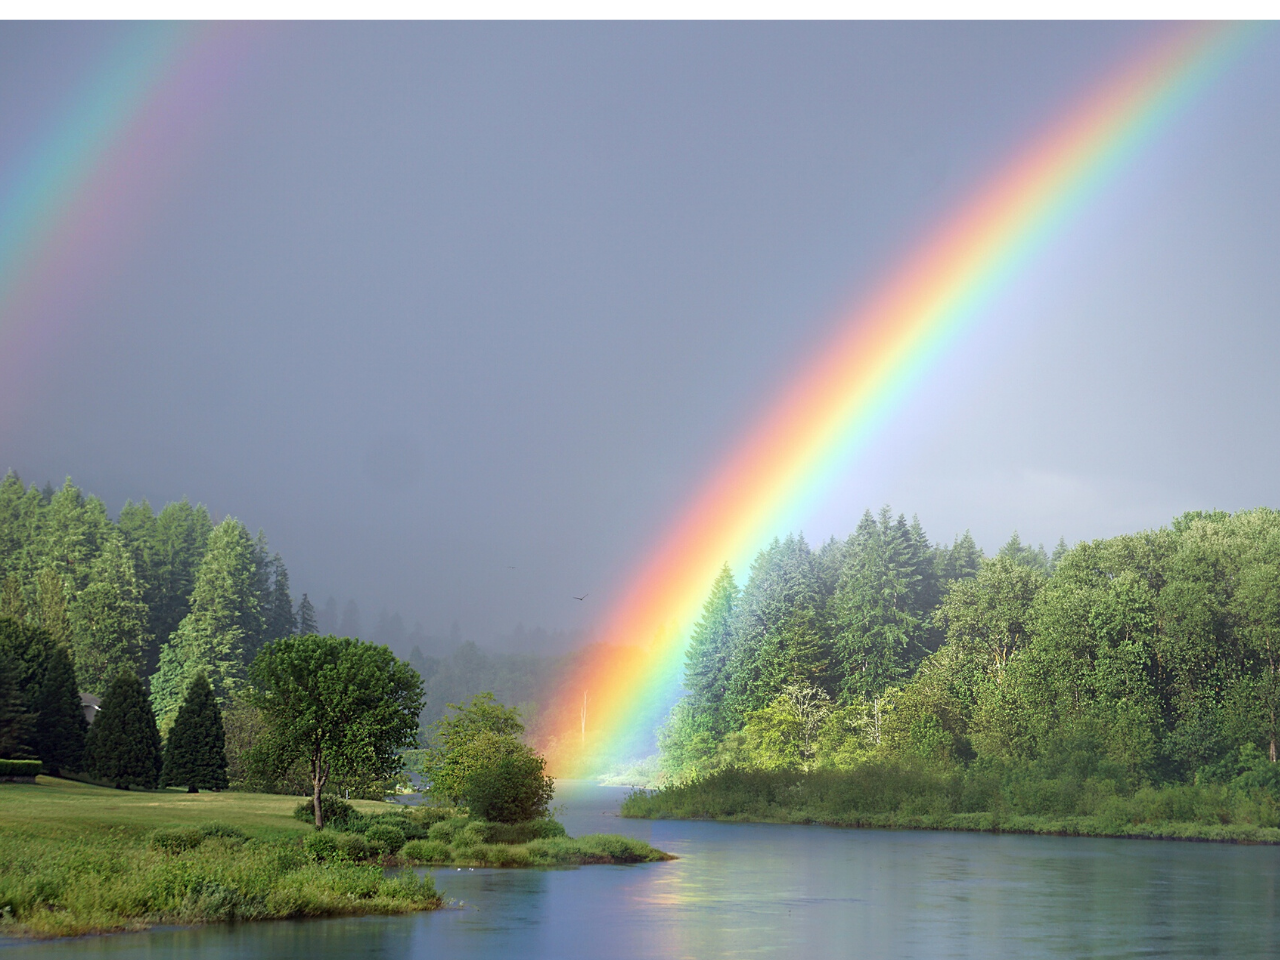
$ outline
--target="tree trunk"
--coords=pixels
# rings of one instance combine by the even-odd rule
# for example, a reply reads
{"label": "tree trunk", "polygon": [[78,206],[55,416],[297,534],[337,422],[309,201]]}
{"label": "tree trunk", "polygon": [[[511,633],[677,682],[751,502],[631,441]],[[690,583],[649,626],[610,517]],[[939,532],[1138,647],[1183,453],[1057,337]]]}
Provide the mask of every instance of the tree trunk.
{"label": "tree trunk", "polygon": [[313,804],[315,827],[321,830],[324,825],[321,801],[321,795],[322,789],[327,779],[327,771],[322,761],[322,756],[318,753],[313,759],[312,767],[314,788],[313,795]]}

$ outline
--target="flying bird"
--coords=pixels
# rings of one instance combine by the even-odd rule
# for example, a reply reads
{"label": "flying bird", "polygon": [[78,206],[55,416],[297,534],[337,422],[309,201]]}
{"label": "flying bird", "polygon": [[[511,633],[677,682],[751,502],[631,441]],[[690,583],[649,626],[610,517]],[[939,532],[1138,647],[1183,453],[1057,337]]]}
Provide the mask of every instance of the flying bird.
{"label": "flying bird", "polygon": [[585,600],[589,593],[584,593],[582,597],[575,596],[571,597],[576,600],[581,601]]}

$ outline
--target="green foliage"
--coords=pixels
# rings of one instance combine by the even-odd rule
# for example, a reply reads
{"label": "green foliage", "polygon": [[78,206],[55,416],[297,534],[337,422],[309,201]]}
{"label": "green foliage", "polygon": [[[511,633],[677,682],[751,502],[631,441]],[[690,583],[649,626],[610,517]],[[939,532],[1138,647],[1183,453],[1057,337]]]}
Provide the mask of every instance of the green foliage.
{"label": "green foliage", "polygon": [[[331,777],[359,782],[384,781],[399,773],[402,763],[398,750],[416,743],[418,715],[422,707],[421,679],[407,664],[399,663],[389,649],[349,638],[323,637],[312,635],[282,638],[265,647],[251,666],[255,702],[269,725],[278,763],[286,765],[302,759],[310,770],[315,804]],[[323,810],[317,806],[315,820],[318,827],[323,825]]]}
{"label": "green foliage", "polygon": [[162,786],[186,786],[193,793],[200,789],[221,790],[228,786],[225,738],[221,713],[205,676],[200,672],[193,680],[166,740],[160,781]]}
{"label": "green foliage", "polygon": [[[1280,724],[1280,516],[1273,510],[1186,514],[1166,529],[1055,548],[1052,557],[1014,536],[993,560],[984,560],[969,536],[946,548],[930,548],[919,527],[886,511],[865,516],[853,536],[809,556],[799,540],[776,541],[758,555],[734,613],[725,683],[732,707],[720,729],[705,699],[690,694],[677,703],[659,739],[666,782],[687,785],[740,771],[782,776],[842,774],[940,764],[954,780],[1005,771],[986,801],[1026,816],[1093,817],[1086,830],[1113,830],[1096,817],[1128,817],[1126,828],[1147,830],[1143,804],[1167,805],[1196,795],[1194,809],[1266,829],[1280,778],[1274,774]],[[833,651],[828,665],[810,673],[797,661],[779,670],[789,630],[813,623]],[[870,811],[885,822],[918,815],[904,793],[901,806]],[[996,808],[945,806],[946,816],[997,815]],[[808,690],[816,710],[807,715],[787,691]],[[1197,785],[1220,787],[1230,795],[1183,791]],[[782,800],[771,818],[802,805]]]}
{"label": "green foliage", "polygon": [[0,762],[7,762],[11,760],[26,761],[32,757],[33,749],[35,718],[29,711],[16,681],[17,664],[7,656],[0,655]]}
{"label": "green foliage", "polygon": [[155,719],[141,682],[135,673],[122,669],[111,683],[103,697],[100,710],[86,737],[85,764],[87,771],[119,788],[127,789],[132,786],[151,788],[156,787],[162,763],[161,743]]}
{"label": "green foliage", "polygon": [[148,629],[149,612],[144,599],[143,586],[137,574],[134,557],[119,533],[114,531],[103,537],[102,550],[94,561],[88,585],[76,595],[69,606],[68,617],[73,643],[80,687],[88,692],[101,694],[106,683],[122,669],[140,672],[146,667],[145,659],[150,640]]}
{"label": "green foliage", "polygon": [[298,607],[296,615],[296,631],[302,635],[318,633],[318,629],[315,609],[308,596],[304,593]]}
{"label": "green foliage", "polygon": [[554,781],[545,774],[545,761],[526,745],[513,737],[486,731],[480,734],[460,751],[469,757],[468,770],[461,783],[460,797],[473,814],[483,819],[503,823],[516,823],[545,818],[554,794]]}
{"label": "green foliage", "polygon": [[[320,799],[323,823],[340,828],[356,817],[355,809],[352,805],[331,794],[323,794]],[[308,800],[300,803],[294,808],[293,817],[303,822],[314,823],[315,818],[313,801]]]}
{"label": "green foliage", "polygon": [[244,684],[248,656],[256,649],[263,631],[257,552],[245,526],[237,520],[228,517],[211,532],[191,596],[190,610],[161,652],[157,671],[152,680],[152,697],[157,715],[165,728],[171,723],[195,674],[203,671],[221,703]]}
{"label": "green foliage", "polygon": [[395,854],[404,846],[406,839],[404,831],[397,825],[385,822],[372,824],[363,834],[364,839],[370,848],[378,853]]}
{"label": "green foliage", "polygon": [[35,744],[47,771],[54,774],[64,770],[72,771],[81,769],[85,747],[85,740],[88,728],[77,688],[74,668],[66,645],[57,645],[52,652],[36,704],[36,717]]}
{"label": "green foliage", "polygon": [[461,801],[466,780],[473,768],[484,760],[483,755],[473,748],[474,741],[486,733],[503,738],[514,738],[523,734],[524,728],[518,712],[496,701],[491,692],[476,694],[466,705],[449,704],[448,708],[453,711],[436,722],[430,731],[428,748],[422,755],[420,772],[429,784],[430,792],[440,800],[455,804]]}
{"label": "green foliage", "polygon": [[42,762],[38,760],[16,759],[0,759],[0,776],[29,776],[33,777],[42,772]]}

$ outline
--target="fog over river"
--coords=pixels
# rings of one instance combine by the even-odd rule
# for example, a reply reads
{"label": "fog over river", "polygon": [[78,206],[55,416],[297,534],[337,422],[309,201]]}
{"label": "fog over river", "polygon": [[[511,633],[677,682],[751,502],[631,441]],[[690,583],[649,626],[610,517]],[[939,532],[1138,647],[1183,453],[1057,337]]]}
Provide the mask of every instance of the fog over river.
{"label": "fog over river", "polygon": [[179,957],[203,960],[298,957],[313,960],[429,958],[548,958],[844,958],[1235,957],[1280,956],[1280,848],[1169,842],[839,829],[810,826],[624,820],[614,814],[625,790],[562,782],[557,799],[569,833],[618,832],[642,838],[680,857],[671,863],[564,870],[434,870],[439,889],[456,903],[449,909],[407,917],[347,919],[176,929],[0,948],[2,960]]}

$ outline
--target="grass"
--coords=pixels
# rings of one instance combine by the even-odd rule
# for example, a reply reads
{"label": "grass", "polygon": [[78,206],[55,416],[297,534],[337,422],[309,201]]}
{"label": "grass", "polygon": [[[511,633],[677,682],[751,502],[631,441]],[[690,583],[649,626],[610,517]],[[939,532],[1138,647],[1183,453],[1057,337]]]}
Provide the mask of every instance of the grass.
{"label": "grass", "polygon": [[855,769],[807,773],[752,770],[727,770],[654,792],[637,791],[624,800],[620,813],[626,817],[824,824],[853,827],[948,830],[1271,844],[1280,844],[1280,805],[1274,791],[1223,784],[1179,784],[1122,790],[1111,779],[1086,777],[1030,778],[1020,771],[976,770],[869,762]]}
{"label": "grass", "polygon": [[[303,840],[315,831],[292,817],[297,798],[261,794],[122,791],[40,776],[35,784],[0,784],[0,935],[47,937],[141,929],[156,924],[190,924],[225,921],[411,912],[441,905],[430,878],[408,872],[387,877],[381,864],[337,859],[325,863],[308,856]],[[386,807],[380,803],[356,803],[363,813]]]}

